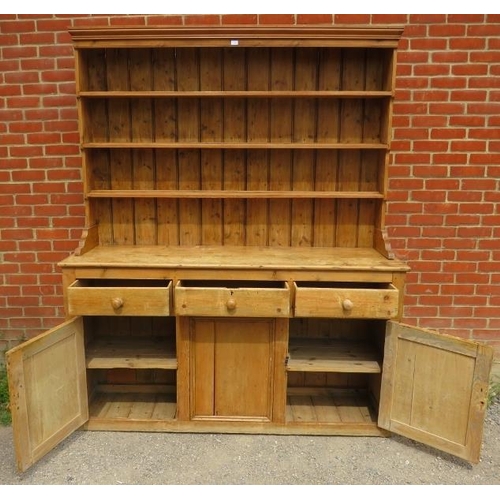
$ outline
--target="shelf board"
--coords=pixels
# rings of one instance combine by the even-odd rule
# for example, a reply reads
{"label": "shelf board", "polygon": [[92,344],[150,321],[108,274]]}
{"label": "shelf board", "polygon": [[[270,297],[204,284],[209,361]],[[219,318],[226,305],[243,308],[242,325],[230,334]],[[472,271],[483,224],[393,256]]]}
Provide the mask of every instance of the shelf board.
{"label": "shelf board", "polygon": [[335,341],[327,339],[313,339],[303,338],[301,339],[291,339],[289,350],[289,358],[287,366],[287,371],[312,372],[360,373],[381,373],[381,366],[379,360],[380,356],[365,342],[357,342]]}
{"label": "shelf board", "polygon": [[292,388],[287,389],[286,424],[316,423],[327,424],[373,424],[377,422],[377,416],[371,404],[367,392],[362,390],[350,389],[306,388]]}
{"label": "shelf board", "polygon": [[160,369],[177,369],[177,363],[174,345],[164,338],[156,340],[148,339],[140,339],[120,336],[116,338],[111,337],[101,338],[90,343],[86,350],[86,364],[89,369],[129,368],[140,369],[138,368],[149,369],[155,368]]}
{"label": "shelf board", "polygon": [[259,149],[272,150],[387,150],[389,145],[382,143],[337,143],[339,142],[309,143],[287,142],[281,143],[259,142],[84,142],[81,146],[82,149],[139,149],[143,148],[152,149],[215,149],[238,150],[242,149],[251,150]]}
{"label": "shelf board", "polygon": [[373,191],[266,191],[206,190],[93,190],[87,193],[87,198],[158,198],[181,199],[292,199],[332,199],[336,198],[349,199],[383,199],[383,194]]}
{"label": "shelf board", "polygon": [[362,90],[358,91],[326,90],[296,90],[274,91],[267,90],[259,91],[247,91],[243,90],[235,91],[214,90],[194,91],[154,90],[128,90],[112,91],[101,90],[97,91],[80,91],[77,96],[87,98],[336,98],[340,99],[349,98],[359,99],[376,98],[388,98],[393,96],[393,92],[388,90]]}
{"label": "shelf board", "polygon": [[396,259],[388,259],[372,248],[326,247],[270,247],[248,246],[206,246],[128,245],[98,245],[81,255],[71,255],[58,264],[62,267],[81,268],[160,269],[162,273],[167,269],[204,271],[211,270],[219,273],[226,270],[254,270],[275,272],[279,270],[342,272],[353,271],[357,273],[364,271],[371,273],[384,272],[406,272],[409,268],[405,263]]}

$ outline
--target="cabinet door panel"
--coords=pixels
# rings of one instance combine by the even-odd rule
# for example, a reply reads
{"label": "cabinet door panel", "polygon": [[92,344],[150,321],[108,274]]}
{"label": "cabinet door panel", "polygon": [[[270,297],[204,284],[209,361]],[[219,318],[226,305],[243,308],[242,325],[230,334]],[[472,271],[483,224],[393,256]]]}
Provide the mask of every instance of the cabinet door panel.
{"label": "cabinet door panel", "polygon": [[254,419],[267,421],[272,419],[274,352],[273,346],[274,332],[274,320],[253,320],[193,319],[191,325],[192,350],[191,359],[191,413],[193,418],[212,418],[226,420]]}
{"label": "cabinet door panel", "polygon": [[86,379],[83,328],[82,318],[75,318],[13,349],[6,353],[15,448],[18,467],[20,471],[24,471],[42,457],[84,423],[88,420],[88,405]]}
{"label": "cabinet door panel", "polygon": [[245,321],[236,323],[221,322],[217,324],[215,375],[215,410],[217,416],[238,416],[271,418],[272,364],[272,322],[261,322]]}
{"label": "cabinet door panel", "polygon": [[484,418],[493,350],[487,346],[388,321],[385,349],[379,420],[381,427],[475,463],[479,461]]}

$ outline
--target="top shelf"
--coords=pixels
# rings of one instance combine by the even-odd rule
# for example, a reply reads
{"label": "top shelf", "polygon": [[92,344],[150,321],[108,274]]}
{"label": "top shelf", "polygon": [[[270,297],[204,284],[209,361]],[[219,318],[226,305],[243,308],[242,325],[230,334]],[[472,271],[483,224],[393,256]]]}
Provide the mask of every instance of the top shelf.
{"label": "top shelf", "polygon": [[393,96],[393,91],[333,91],[325,90],[307,91],[303,90],[271,91],[240,90],[238,91],[211,90],[203,91],[176,91],[170,90],[166,91],[156,90],[141,90],[134,91],[128,90],[126,91],[80,91],[77,96],[88,98],[336,98],[340,99],[379,98],[389,98]]}

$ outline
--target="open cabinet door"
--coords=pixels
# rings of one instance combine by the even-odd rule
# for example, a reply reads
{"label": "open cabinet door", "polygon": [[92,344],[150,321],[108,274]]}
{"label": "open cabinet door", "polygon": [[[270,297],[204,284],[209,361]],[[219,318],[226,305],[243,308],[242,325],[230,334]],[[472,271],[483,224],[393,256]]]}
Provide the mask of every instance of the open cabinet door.
{"label": "open cabinet door", "polygon": [[82,318],[75,318],[12,349],[6,353],[14,443],[18,469],[23,472],[88,420],[88,408],[84,346],[83,323]]}
{"label": "open cabinet door", "polygon": [[493,349],[473,342],[389,321],[387,327],[378,425],[382,428],[462,458],[472,463],[479,461]]}

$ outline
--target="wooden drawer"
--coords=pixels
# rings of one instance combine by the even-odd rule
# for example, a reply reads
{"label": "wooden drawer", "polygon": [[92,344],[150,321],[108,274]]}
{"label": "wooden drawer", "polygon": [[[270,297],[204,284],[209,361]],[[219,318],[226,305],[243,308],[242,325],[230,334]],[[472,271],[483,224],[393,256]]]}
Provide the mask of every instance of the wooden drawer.
{"label": "wooden drawer", "polygon": [[305,283],[295,282],[295,316],[302,317],[363,318],[387,319],[396,317],[398,312],[399,291],[390,283],[370,283],[366,284],[360,283],[350,284],[338,283]]}
{"label": "wooden drawer", "polygon": [[181,281],[176,285],[174,293],[175,314],[183,316],[239,317],[288,317],[290,313],[290,291],[287,282],[215,281],[188,281]]}
{"label": "wooden drawer", "polygon": [[77,280],[70,285],[67,290],[68,314],[73,315],[106,315],[111,316],[115,315],[132,316],[165,316],[170,314],[171,293],[172,283],[167,280],[99,280]]}

